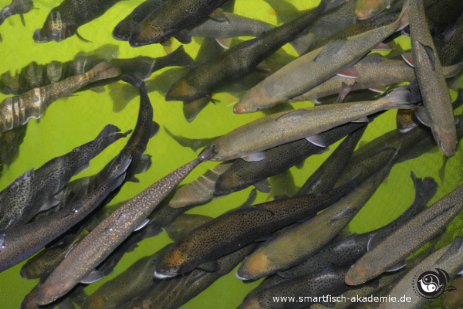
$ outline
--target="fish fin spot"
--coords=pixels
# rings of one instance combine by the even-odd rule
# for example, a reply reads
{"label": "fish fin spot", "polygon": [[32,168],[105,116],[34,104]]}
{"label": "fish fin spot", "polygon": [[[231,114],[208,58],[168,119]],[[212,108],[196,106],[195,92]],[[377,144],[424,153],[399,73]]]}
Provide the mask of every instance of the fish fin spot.
{"label": "fish fin spot", "polygon": [[360,123],[368,123],[369,121],[368,117],[364,116],[366,117],[363,117],[354,121],[351,122]]}
{"label": "fish fin spot", "polygon": [[264,152],[259,152],[255,153],[249,154],[241,158],[244,160],[248,162],[258,162],[263,160],[267,157],[266,156]]}
{"label": "fish fin spot", "polygon": [[372,235],[368,241],[367,246],[367,252],[371,251],[372,250],[378,246],[382,241],[383,239],[375,233],[375,234]]}
{"label": "fish fin spot", "polygon": [[83,279],[82,278],[81,283],[86,284],[90,284],[98,281],[105,277],[104,276],[103,272],[102,272],[98,270],[93,270],[92,272]]}
{"label": "fish fin spot", "polygon": [[436,55],[434,50],[432,47],[425,45],[423,45],[420,41],[419,43],[425,50],[432,65],[433,72],[434,71],[436,70]]}
{"label": "fish fin spot", "polygon": [[220,22],[226,22],[230,23],[230,21],[223,11],[219,8],[218,8],[215,10],[210,14],[209,13],[209,18],[211,18],[213,20]]}
{"label": "fish fin spot", "polygon": [[138,231],[146,226],[150,221],[149,219],[145,219],[145,220],[141,225],[137,227],[134,231]]}
{"label": "fish fin spot", "polygon": [[387,87],[373,87],[369,88],[369,90],[375,92],[380,93],[384,93],[387,89]]}
{"label": "fish fin spot", "polygon": [[207,272],[214,272],[218,270],[219,270],[220,267],[217,261],[215,259],[214,261],[210,261],[200,264],[202,265],[197,266],[197,268],[203,270]]}
{"label": "fish fin spot", "polygon": [[394,272],[403,268],[407,265],[405,261],[406,260],[403,260],[399,262],[391,267],[390,269],[386,270],[386,272]]}
{"label": "fish fin spot", "polygon": [[431,123],[432,123],[427,111],[427,110],[424,106],[420,106],[417,110],[416,108],[415,114],[416,118],[424,125],[429,127]]}
{"label": "fish fin spot", "polygon": [[411,52],[407,52],[409,53],[402,53],[401,55],[403,59],[409,66],[414,67],[414,60]]}
{"label": "fish fin spot", "polygon": [[348,207],[346,207],[340,211],[336,214],[330,219],[330,223],[332,223],[349,217],[354,216],[357,211]]}
{"label": "fish fin spot", "polygon": [[232,39],[230,38],[217,38],[215,39],[220,46],[225,49],[229,49],[231,47]]}
{"label": "fish fin spot", "polygon": [[317,134],[313,135],[309,137],[305,137],[307,138],[305,139],[314,145],[315,145],[319,147],[323,147],[324,148],[328,146],[328,144],[321,135]]}
{"label": "fish fin spot", "polygon": [[389,44],[383,43],[381,43],[379,44],[372,49],[372,50],[377,51],[386,51],[391,50],[391,48]]}
{"label": "fish fin spot", "polygon": [[338,73],[337,75],[342,77],[351,78],[359,78],[360,76],[360,74],[357,69],[353,66],[350,67]]}

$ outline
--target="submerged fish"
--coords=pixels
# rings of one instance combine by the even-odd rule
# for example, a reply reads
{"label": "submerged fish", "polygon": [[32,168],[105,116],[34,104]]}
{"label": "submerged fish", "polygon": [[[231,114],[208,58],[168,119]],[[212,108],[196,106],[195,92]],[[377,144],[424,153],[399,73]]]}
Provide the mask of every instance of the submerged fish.
{"label": "submerged fish", "polygon": [[339,199],[356,186],[356,181],[352,180],[348,185],[317,196],[311,195],[269,202],[228,212],[209,222],[200,227],[179,241],[160,258],[155,268],[155,278],[167,278],[183,274],[197,268],[213,271],[217,266],[216,259],[234,251],[260,238],[270,236],[274,231],[314,214],[318,211],[327,207]]}
{"label": "submerged fish", "polygon": [[374,16],[378,14],[384,10],[385,9],[389,9],[393,0],[358,0],[357,5],[355,11],[355,13],[358,19],[363,20],[361,19],[366,19]]}
{"label": "submerged fish", "polygon": [[[315,50],[296,59],[285,66],[248,91],[238,102],[234,108],[234,113],[246,113],[258,111],[275,105],[282,102],[286,102],[292,98],[302,94],[325,81],[341,71],[346,69],[358,61],[366,54],[392,34],[400,30],[408,24],[408,2],[405,2],[402,11],[396,20],[391,24],[350,37],[332,41],[324,47]],[[307,72],[312,72],[308,76]]]}
{"label": "submerged fish", "polygon": [[424,6],[422,0],[410,0],[410,33],[413,58],[416,63],[415,70],[423,101],[425,108],[418,112],[419,119],[430,127],[434,137],[440,148],[445,155],[449,157],[454,156],[457,145],[457,138],[450,95],[448,91],[447,86],[431,35],[428,29],[428,25],[425,16]]}
{"label": "submerged fish", "polygon": [[118,76],[120,73],[119,69],[111,67],[106,61],[96,66],[85,74],[76,76],[70,77],[58,83],[34,89],[20,95],[4,99],[0,105],[0,134],[20,125],[24,125],[31,118],[40,118],[49,105],[59,98],[72,95],[75,91],[88,84],[99,80]]}
{"label": "submerged fish", "polygon": [[376,277],[393,266],[404,259],[436,235],[463,209],[463,184],[422,212],[388,237],[365,255],[350,268],[345,280],[347,285],[358,285]]}
{"label": "submerged fish", "polygon": [[0,12],[0,26],[4,21],[5,19],[16,14],[20,14],[23,25],[25,25],[23,14],[28,13],[33,7],[34,9],[34,5],[32,0],[12,0],[11,4],[3,8]]}
{"label": "submerged fish", "polygon": [[146,218],[156,207],[196,166],[210,158],[214,153],[214,148],[211,147],[204,151],[194,160],[179,168],[150,186],[114,212],[102,222],[78,245],[73,249],[65,259],[46,280],[40,289],[37,300],[39,305],[44,305],[52,302],[65,294],[88,275],[121,243],[136,229],[141,226],[146,224]]}
{"label": "submerged fish", "polygon": [[[305,222],[302,223],[281,235],[264,243],[243,262],[236,272],[236,277],[241,280],[254,280],[294,266],[312,256],[337,236],[347,225],[368,201],[383,181],[389,174],[392,164],[392,159],[388,165],[364,182],[357,188],[321,213]],[[312,236],[316,233],[317,237]]]}
{"label": "submerged fish", "polygon": [[[436,251],[408,272],[400,281],[389,293],[390,297],[400,297],[403,295],[410,295],[411,301],[404,303],[396,303],[394,304],[386,302],[379,305],[378,309],[395,308],[393,309],[410,308],[421,308],[429,300],[414,293],[416,286],[410,283],[421,275],[425,271],[431,271],[441,279],[443,269],[446,273],[447,279],[452,277],[457,273],[461,271],[463,267],[463,239],[457,236],[452,243]],[[429,287],[431,293],[442,288],[442,293],[454,291],[455,287],[451,286],[445,287],[445,282],[426,281],[424,276],[423,279],[413,284],[420,285],[422,290],[427,291],[426,287]],[[444,284],[443,288],[436,286],[440,284]]]}
{"label": "submerged fish", "polygon": [[12,227],[27,223],[30,219],[42,209],[46,209],[54,204],[52,197],[66,186],[72,176],[80,171],[87,166],[90,160],[124,135],[119,133],[119,128],[112,125],[107,125],[93,141],[76,148],[67,154],[53,159],[49,161],[37,170],[32,169],[20,176],[11,184],[7,188],[0,192],[0,199],[2,207],[0,207],[1,218],[0,219],[0,230],[5,230]]}
{"label": "submerged fish", "polygon": [[88,42],[77,33],[79,27],[101,16],[110,8],[120,0],[95,0],[91,1],[85,0],[76,1],[72,0],[64,0],[61,4],[51,10],[42,28],[34,32],[33,38],[35,42],[40,43],[54,41],[59,42],[76,34],[81,40]]}
{"label": "submerged fish", "polygon": [[282,112],[258,119],[242,126],[226,134],[211,144],[215,146],[217,154],[211,160],[218,161],[229,160],[240,157],[245,158],[278,145],[299,139],[310,137],[310,140],[318,140],[317,144],[323,146],[323,141],[317,137],[317,134],[337,126],[348,122],[367,119],[363,118],[377,112],[393,108],[410,108],[409,103],[409,93],[406,88],[400,87],[389,94],[377,100],[351,103],[343,103],[317,106],[294,110],[286,112]]}
{"label": "submerged fish", "polygon": [[187,27],[204,19],[227,0],[199,0],[194,2],[186,0],[176,0],[174,1],[168,1],[143,19],[131,34],[129,38],[129,42],[132,47],[136,47],[156,43],[161,43],[165,41]]}

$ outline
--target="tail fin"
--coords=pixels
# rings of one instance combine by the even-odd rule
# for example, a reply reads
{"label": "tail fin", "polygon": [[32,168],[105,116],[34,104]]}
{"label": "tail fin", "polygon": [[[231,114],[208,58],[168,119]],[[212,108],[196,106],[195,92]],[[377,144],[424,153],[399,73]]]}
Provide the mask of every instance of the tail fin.
{"label": "tail fin", "polygon": [[189,54],[185,52],[183,45],[165,57],[169,59],[168,63],[172,66],[190,66],[195,62]]}
{"label": "tail fin", "polygon": [[112,66],[107,62],[102,62],[94,67],[88,72],[86,73],[91,82],[112,78],[119,76],[122,73],[119,69]]}

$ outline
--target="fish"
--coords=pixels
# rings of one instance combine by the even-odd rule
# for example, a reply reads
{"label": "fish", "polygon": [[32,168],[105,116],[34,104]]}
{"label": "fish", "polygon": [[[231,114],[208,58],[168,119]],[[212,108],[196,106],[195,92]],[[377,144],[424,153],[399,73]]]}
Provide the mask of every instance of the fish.
{"label": "fish", "polygon": [[19,148],[23,141],[27,131],[27,125],[19,126],[11,130],[0,135],[0,177],[2,173],[4,168],[4,167],[8,167],[14,162],[15,162],[19,155]]}
{"label": "fish", "polygon": [[[4,231],[1,235],[2,246],[0,248],[0,272],[5,270],[21,262],[35,254],[46,245],[69,229],[93,211],[106,197],[115,187],[119,186],[125,176],[124,174],[120,175],[116,174],[111,176],[106,183],[83,198],[47,218],[22,226]],[[130,162],[131,161],[127,161],[126,168]]]}
{"label": "fish", "polygon": [[124,41],[128,41],[129,37],[139,24],[141,22],[152,12],[153,12],[162,6],[168,0],[147,0],[138,6],[128,15],[121,21],[119,22],[113,30],[112,34],[115,39]]}
{"label": "fish", "polygon": [[299,139],[306,138],[313,140],[318,139],[318,145],[323,146],[323,141],[319,141],[317,134],[342,124],[353,121],[366,120],[365,117],[380,111],[392,108],[411,108],[409,100],[409,93],[407,89],[402,86],[385,96],[374,101],[367,101],[351,103],[343,103],[317,106],[277,113],[266,117],[260,118],[235,129],[212,143],[215,147],[217,153],[211,160],[218,161],[230,160],[236,158],[251,158],[262,151],[279,145]]}
{"label": "fish", "polygon": [[85,42],[90,42],[83,38],[78,32],[79,27],[101,16],[116,3],[120,0],[105,0],[87,1],[83,0],[78,2],[71,0],[65,0],[58,6],[53,8],[48,15],[46,20],[42,28],[34,32],[33,39],[37,43],[51,42],[49,41],[59,42],[72,36],[75,34],[78,38]]}
{"label": "fish", "polygon": [[381,12],[385,9],[389,9],[393,0],[358,0],[357,5],[355,9],[355,14],[359,20],[361,20],[373,17]]}
{"label": "fish", "polygon": [[161,308],[171,309],[178,308],[205,290],[219,278],[227,274],[237,266],[243,259],[249,253],[256,247],[256,244],[250,244],[232,253],[222,257],[217,260],[218,270],[214,272],[209,272],[202,270],[196,269],[189,273],[183,276],[179,276],[162,280],[154,278],[155,282],[149,289],[131,301],[125,303],[115,307],[115,309],[130,308],[144,308],[148,309]]}
{"label": "fish", "polygon": [[[396,264],[418,249],[441,231],[460,211],[463,207],[463,185],[454,190],[412,219],[408,223],[397,230],[385,239],[372,250],[368,252],[352,266],[346,276],[345,281],[347,285],[358,285],[376,277]],[[406,244],[405,246],[399,244]]]}
{"label": "fish", "polygon": [[[304,139],[303,139],[273,147],[261,153],[266,157],[262,161],[248,162],[242,159],[237,159],[231,164],[230,168],[219,176],[214,188],[215,195],[225,195],[245,188],[267,178],[278,174],[291,167],[300,163],[309,156],[318,153],[324,152],[326,149]],[[320,133],[320,139],[324,141],[324,145],[328,146],[334,143],[348,134],[365,125],[361,123],[349,123]]]}
{"label": "fish", "polygon": [[174,171],[150,186],[114,212],[97,226],[92,232],[73,249],[65,259],[46,280],[42,286],[38,294],[37,301],[38,305],[45,305],[50,303],[67,293],[70,290],[79,282],[91,273],[93,269],[97,266],[125,239],[136,229],[140,226],[146,223],[146,218],[156,207],[196,166],[210,158],[214,153],[214,147],[209,147],[200,154],[197,158]]}
{"label": "fish", "polygon": [[132,32],[129,38],[129,42],[132,47],[137,47],[149,44],[160,43],[164,42],[168,39],[187,27],[201,21],[205,18],[221,5],[227,0],[202,0],[193,2],[185,0],[177,0],[175,1],[168,1],[164,4],[144,18]]}
{"label": "fish", "polygon": [[57,307],[61,309],[75,309],[74,301],[78,301],[79,297],[86,297],[85,292],[83,292],[83,285],[77,287],[72,291],[64,298],[52,304],[45,306],[39,306],[36,302],[36,297],[38,292],[40,288],[41,283],[39,282],[25,297],[21,305],[20,309],[52,309]]}
{"label": "fish", "polygon": [[[412,290],[417,287],[411,285],[410,283],[421,275],[425,271],[430,271],[437,275],[442,275],[442,270],[446,271],[448,278],[451,278],[463,269],[463,238],[456,236],[452,243],[436,251],[408,272],[400,281],[389,293],[390,297],[395,297],[404,295],[410,295],[411,301],[406,304],[402,303],[392,304],[386,302],[379,305],[377,309],[394,308],[420,308],[429,300],[416,294]],[[457,289],[452,286],[445,287],[445,282],[432,282],[415,281],[415,285],[421,285],[422,289],[427,285],[440,284],[444,283],[443,291],[451,292]]]}
{"label": "fish", "polygon": [[213,199],[217,197],[214,193],[214,187],[219,176],[229,169],[232,163],[223,163],[218,165],[213,169],[208,170],[206,173],[200,176],[195,180],[179,189],[174,196],[170,202],[169,205],[174,208],[178,208],[188,206],[206,203]]}
{"label": "fish", "polygon": [[[408,1],[406,1],[397,19],[391,24],[350,37],[332,41],[324,47],[314,50],[291,62],[248,91],[234,106],[234,112],[239,114],[254,112],[270,107],[282,102],[286,102],[292,98],[302,94],[322,83],[336,74],[350,67],[358,61],[389,36],[405,27],[408,23]],[[306,72],[315,72],[307,76]]]}
{"label": "fish", "polygon": [[111,67],[108,63],[104,62],[96,66],[85,74],[68,78],[55,84],[33,89],[20,95],[4,99],[0,104],[0,134],[20,125],[24,125],[31,118],[40,118],[49,105],[59,98],[72,95],[76,91],[87,84],[102,79],[110,78],[120,75],[119,69]]}
{"label": "fish", "polygon": [[178,276],[197,268],[212,271],[216,269],[217,265],[215,259],[232,252],[263,237],[268,237],[274,231],[311,215],[337,201],[355,186],[357,180],[353,179],[350,183],[343,187],[317,196],[311,195],[269,202],[244,208],[240,208],[226,213],[203,225],[192,232],[179,241],[162,256],[155,266],[154,277],[159,278],[166,278]]}
{"label": "fish", "polygon": [[450,95],[448,91],[445,79],[442,72],[442,68],[425,18],[423,0],[410,0],[410,33],[413,58],[416,63],[415,70],[425,109],[421,109],[419,119],[429,125],[435,139],[443,153],[448,157],[452,157],[455,154],[457,142],[456,132]]}
{"label": "fish", "polygon": [[[355,190],[351,192],[321,213],[281,235],[266,242],[244,260],[234,275],[240,280],[254,280],[287,269],[296,265],[317,253],[321,249],[335,238],[347,225],[369,200],[383,181],[388,175],[392,166],[392,158],[389,164],[365,181]],[[313,233],[317,233],[317,237],[313,237]]]}
{"label": "fish", "polygon": [[24,14],[28,13],[30,10],[34,8],[34,5],[32,0],[12,0],[11,4],[5,7],[1,10],[0,11],[0,26],[4,21],[5,19],[11,16],[18,14],[20,14],[23,25],[25,25],[25,23],[23,15]]}
{"label": "fish", "polygon": [[350,233],[346,236],[344,232],[348,227],[330,243],[314,255],[298,265],[283,271],[278,272],[277,275],[282,278],[293,278],[300,275],[314,273],[321,271],[331,264],[340,267],[351,265],[367,252],[371,240],[380,241],[402,226],[415,216],[422,211],[425,206],[435,194],[438,186],[434,179],[428,177],[423,179],[417,178],[412,174],[415,190],[415,197],[413,203],[396,219],[385,226],[370,232],[360,234]]}
{"label": "fish", "polygon": [[[349,288],[341,281],[347,271],[347,268],[335,269],[329,267],[320,273],[309,275],[304,275],[291,279],[261,290],[254,297],[246,299],[237,309],[252,309],[265,308],[269,309],[286,308],[303,308],[319,302],[327,306],[329,305],[328,301],[324,300],[326,295],[335,296],[343,292]],[[276,295],[288,295],[288,297],[295,297],[299,302],[279,302],[273,300]]]}
{"label": "fish", "polygon": [[[362,137],[365,131],[367,126],[363,126],[349,134],[333,152],[324,162],[307,180],[300,188],[295,195],[300,196],[308,194],[315,194],[325,192],[334,188],[336,182],[350,158],[359,141]],[[335,128],[331,130],[337,129]]]}
{"label": "fish", "polygon": [[90,160],[101,152],[107,147],[125,135],[117,132],[121,130],[113,125],[107,125],[100,133],[95,140],[75,148],[69,153],[51,160],[42,166],[38,170],[33,169],[23,174],[17,178],[6,188],[0,192],[0,204],[5,206],[0,208],[1,217],[0,220],[0,230],[3,231],[27,223],[36,214],[42,209],[46,209],[52,206],[56,202],[51,198],[62,189],[69,181],[71,177],[86,168]]}
{"label": "fish", "polygon": [[261,35],[254,39],[243,42],[226,51],[219,57],[214,60],[198,66],[194,68],[184,77],[176,82],[169,90],[166,95],[166,100],[169,101],[175,100],[190,101],[205,97],[211,97],[213,91],[232,80],[237,79],[245,75],[260,64],[264,60],[273,54],[285,44],[295,39],[299,33],[308,27],[316,18],[321,13],[330,8],[336,7],[340,1],[336,0],[323,0],[316,8],[291,22],[265,32]]}

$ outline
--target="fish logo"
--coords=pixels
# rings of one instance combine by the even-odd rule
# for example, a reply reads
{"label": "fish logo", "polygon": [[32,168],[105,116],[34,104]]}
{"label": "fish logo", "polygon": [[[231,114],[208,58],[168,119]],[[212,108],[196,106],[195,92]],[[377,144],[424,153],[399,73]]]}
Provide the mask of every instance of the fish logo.
{"label": "fish logo", "polygon": [[457,289],[453,286],[448,286],[446,289],[446,286],[450,280],[450,278],[447,272],[439,268],[436,268],[436,272],[432,271],[426,271],[421,274],[417,279],[416,284],[418,292],[423,298],[430,299],[434,299],[440,297],[443,293],[453,291]]}

